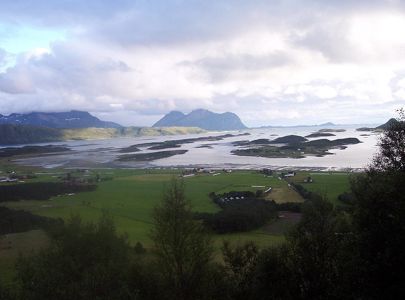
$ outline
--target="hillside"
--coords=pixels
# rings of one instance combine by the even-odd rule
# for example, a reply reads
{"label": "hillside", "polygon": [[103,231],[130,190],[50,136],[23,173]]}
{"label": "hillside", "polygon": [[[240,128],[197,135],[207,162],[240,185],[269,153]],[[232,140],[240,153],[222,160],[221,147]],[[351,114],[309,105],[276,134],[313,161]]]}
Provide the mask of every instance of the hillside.
{"label": "hillside", "polygon": [[53,113],[39,112],[34,112],[26,114],[18,114],[14,113],[7,116],[0,115],[0,124],[8,124],[23,125],[40,126],[52,128],[86,128],[90,127],[101,128],[118,128],[123,127],[116,123],[101,120],[87,112],[81,111],[75,111],[73,110],[68,112],[57,112]]}
{"label": "hillside", "polygon": [[170,127],[174,126],[189,127],[198,127],[207,130],[238,130],[247,128],[236,114],[229,112],[221,113],[221,114],[202,109],[198,109],[193,111],[188,114],[184,114],[177,111],[173,111],[169,113],[153,125],[153,127]]}
{"label": "hillside", "polygon": [[23,125],[5,124],[0,124],[0,144],[4,145],[19,144],[37,143],[46,142],[52,142],[59,141],[63,140],[63,133],[57,129],[38,126]]}
{"label": "hillside", "polygon": [[398,123],[400,122],[397,119],[393,118],[390,119],[385,123],[375,128],[377,129],[381,129],[385,130]]}
{"label": "hillside", "polygon": [[206,132],[200,128],[184,127],[156,128],[146,127],[133,127],[111,128],[93,128],[58,129],[39,126],[22,125],[6,124],[0,124],[0,145],[27,144],[32,143],[53,142],[71,140],[103,139],[123,137],[154,136],[176,135],[189,134],[196,134]]}

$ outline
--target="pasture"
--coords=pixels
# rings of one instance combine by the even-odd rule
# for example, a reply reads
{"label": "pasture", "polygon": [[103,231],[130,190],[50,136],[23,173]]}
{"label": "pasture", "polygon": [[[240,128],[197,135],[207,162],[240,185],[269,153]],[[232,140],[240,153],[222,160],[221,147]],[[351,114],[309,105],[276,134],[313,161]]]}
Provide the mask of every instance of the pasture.
{"label": "pasture", "polygon": [[[119,231],[127,233],[131,243],[142,242],[146,247],[150,247],[149,233],[152,225],[152,211],[162,198],[166,186],[170,184],[171,179],[179,175],[179,170],[144,170],[106,169],[78,175],[72,171],[72,176],[94,176],[97,172],[101,178],[106,177],[112,180],[101,181],[95,191],[78,193],[73,195],[61,195],[46,201],[35,201],[29,200],[4,203],[7,207],[17,209],[24,209],[36,214],[49,217],[67,219],[73,214],[79,214],[84,220],[93,221],[99,217],[102,211],[107,211],[113,216]],[[204,173],[184,178],[186,196],[190,199],[194,210],[200,212],[214,212],[219,209],[208,196],[210,192],[222,193],[229,191],[247,190],[254,191],[270,187],[274,188],[274,194],[270,193],[268,198],[280,202],[299,202],[303,199],[283,181],[275,177],[269,177],[254,171],[237,171],[230,173],[222,172],[218,175]],[[280,241],[280,237],[269,236],[265,231],[257,230],[253,232],[216,236],[216,240],[228,239],[241,241],[251,239],[262,245]],[[57,180],[57,174],[61,174],[61,171],[36,172],[37,176],[34,181],[51,180]]]}
{"label": "pasture", "polygon": [[[102,180],[95,191],[61,195],[57,196],[45,201],[27,200],[12,202],[4,202],[0,204],[15,209],[23,209],[42,216],[66,219],[75,214],[80,215],[84,221],[96,221],[103,211],[108,211],[114,218],[118,232],[127,234],[132,245],[139,241],[147,248],[153,247],[149,235],[153,225],[152,215],[153,209],[161,200],[165,189],[173,178],[179,176],[181,170],[169,169],[110,169],[82,171],[56,169],[48,170],[29,169],[16,167],[16,173],[29,172],[36,175],[30,182],[41,182],[60,181],[60,177],[69,172],[75,177],[88,178],[99,176]],[[303,202],[301,196],[290,187],[287,181],[278,179],[278,175],[266,176],[256,171],[236,171],[229,173],[220,171],[215,174],[203,173],[184,178],[186,196],[190,199],[194,211],[203,212],[216,212],[219,208],[209,197],[209,192],[222,193],[233,191],[251,191],[264,190],[272,186],[272,192],[266,195],[266,199],[272,199],[279,203],[286,202]],[[13,272],[13,264],[19,253],[28,254],[26,249],[35,250],[48,243],[45,235],[42,231],[34,230],[28,232],[9,235],[6,241],[3,236],[0,252],[0,266],[5,272],[0,279],[11,280]],[[223,241],[227,240],[234,243],[240,243],[250,240],[262,247],[278,244],[284,240],[284,231],[290,226],[288,220],[279,219],[259,229],[247,232],[218,235],[213,235],[214,246],[218,253]],[[309,175],[314,179],[313,183],[303,185],[309,190],[327,194],[330,200],[336,202],[339,194],[348,189],[348,175],[318,173]],[[301,184],[309,174],[300,172],[293,180]],[[2,174],[11,169],[8,165],[7,170],[3,169]]]}
{"label": "pasture", "polygon": [[[339,172],[323,172],[317,173],[299,172],[296,176],[291,179],[294,182],[302,185],[306,189],[311,192],[315,192],[327,198],[327,199],[335,204],[341,204],[337,197],[342,193],[350,191],[350,177],[355,175],[351,173]],[[308,176],[312,178],[313,182],[309,183],[303,182]]]}

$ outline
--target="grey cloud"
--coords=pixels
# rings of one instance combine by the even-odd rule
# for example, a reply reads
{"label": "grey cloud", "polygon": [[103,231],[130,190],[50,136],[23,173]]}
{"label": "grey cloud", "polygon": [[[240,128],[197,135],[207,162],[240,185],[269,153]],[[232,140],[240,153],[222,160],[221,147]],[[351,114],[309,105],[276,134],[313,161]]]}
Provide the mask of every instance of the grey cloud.
{"label": "grey cloud", "polygon": [[209,74],[213,81],[218,81],[225,80],[232,75],[233,72],[243,71],[244,72],[256,72],[264,70],[278,68],[295,63],[295,59],[287,53],[280,51],[276,51],[265,55],[238,54],[240,55],[231,54],[218,57],[206,57],[194,62],[183,62],[184,65],[199,67]]}
{"label": "grey cloud", "polygon": [[324,57],[333,62],[340,62],[351,61],[361,59],[361,57],[356,49],[347,38],[347,35],[349,27],[345,19],[333,17],[328,20],[324,19],[318,22],[312,24],[306,28],[302,29],[301,34],[290,34],[290,41],[296,46],[308,48],[308,49],[320,52]]}
{"label": "grey cloud", "polygon": [[101,63],[96,66],[96,70],[104,72],[107,71],[130,72],[129,71],[133,70],[133,69],[129,67],[126,63],[120,60],[117,61],[110,58]]}

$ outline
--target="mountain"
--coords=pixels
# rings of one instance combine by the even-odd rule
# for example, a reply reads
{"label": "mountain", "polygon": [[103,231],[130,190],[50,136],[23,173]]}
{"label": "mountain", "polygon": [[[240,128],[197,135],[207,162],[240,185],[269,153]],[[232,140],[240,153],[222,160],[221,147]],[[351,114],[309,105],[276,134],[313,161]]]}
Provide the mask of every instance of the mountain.
{"label": "mountain", "polygon": [[186,116],[184,113],[177,111],[172,111],[167,114],[161,119],[152,126],[155,127],[166,127],[173,126],[169,124],[172,124],[178,122]]}
{"label": "mountain", "polygon": [[396,125],[401,123],[403,121],[398,121],[397,119],[393,118],[391,118],[385,123],[379,126],[375,127],[365,127],[357,128],[356,130],[358,131],[373,132],[373,131],[378,132],[386,130]]}
{"label": "mountain", "polygon": [[393,118],[390,119],[385,123],[375,128],[376,129],[381,129],[385,130],[393,126],[394,125],[398,124],[400,122],[397,119]]}
{"label": "mountain", "polygon": [[239,117],[235,113],[228,112],[220,114],[212,112],[207,110],[202,109],[198,109],[193,111],[188,114],[183,114],[182,112],[174,111],[170,112],[152,126],[155,127],[170,127],[174,126],[189,127],[198,127],[207,130],[238,130],[247,128],[241,121]]}
{"label": "mountain", "polygon": [[328,126],[337,126],[337,125],[331,122],[326,122],[328,123],[325,123],[317,125],[317,126],[321,127]]}
{"label": "mountain", "polygon": [[78,111],[72,110],[73,111],[65,112],[50,113],[40,112],[34,112],[26,114],[18,114],[14,113],[7,116],[0,115],[0,124],[5,124],[26,125],[46,127],[53,128],[86,128],[90,127],[103,128],[121,128],[122,126],[116,123],[104,121],[101,120],[87,112],[82,111]]}

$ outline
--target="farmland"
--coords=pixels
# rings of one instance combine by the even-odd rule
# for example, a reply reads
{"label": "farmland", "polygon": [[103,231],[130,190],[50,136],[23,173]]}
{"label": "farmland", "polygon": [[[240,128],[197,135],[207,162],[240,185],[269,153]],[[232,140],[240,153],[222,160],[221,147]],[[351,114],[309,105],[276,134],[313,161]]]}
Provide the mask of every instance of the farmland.
{"label": "farmland", "polygon": [[[119,232],[127,234],[132,245],[139,241],[147,248],[151,248],[150,232],[153,225],[151,215],[153,208],[161,199],[165,189],[173,178],[179,176],[181,170],[167,169],[146,169],[142,170],[130,169],[107,169],[89,170],[85,172],[76,170],[44,170],[19,168],[16,172],[29,172],[37,176],[29,182],[57,182],[68,173],[77,178],[93,178],[97,176],[101,179],[96,190],[86,192],[65,194],[53,197],[49,200],[26,200],[1,203],[9,208],[26,210],[38,215],[54,218],[68,219],[72,215],[80,215],[84,221],[96,221],[103,211],[108,211],[113,217]],[[219,194],[231,191],[252,191],[263,190],[271,187],[272,191],[265,198],[279,203],[288,202],[303,202],[301,196],[289,186],[287,181],[280,179],[278,175],[267,176],[256,171],[237,171],[231,172],[217,171],[213,173],[203,173],[184,178],[186,196],[191,200],[194,211],[213,213],[220,209],[209,197],[209,193],[214,192]],[[288,226],[288,220],[277,220],[259,229],[247,232],[217,235],[213,236],[215,249],[219,250],[223,241],[240,242],[251,240],[263,247],[278,244],[284,240],[283,234]],[[38,230],[10,235],[7,239],[15,241],[0,249],[0,265],[7,270],[9,275],[2,275],[10,279],[12,261],[18,257],[19,252],[24,251],[27,255],[27,249],[38,249],[41,245],[46,244],[46,236]],[[304,186],[309,190],[328,193],[329,199],[334,202],[338,194],[348,188],[348,176],[340,173],[333,175],[320,173],[312,176],[315,182]],[[300,173],[293,179],[299,182],[309,175],[305,173]],[[3,167],[2,175],[11,170],[12,166]],[[3,247],[6,242],[3,238]]]}
{"label": "farmland", "polygon": [[[127,233],[131,242],[135,243],[139,241],[149,246],[149,233],[152,225],[151,216],[152,209],[161,199],[165,188],[173,177],[178,176],[179,170],[115,170],[97,170],[98,176],[109,178],[110,180],[101,181],[95,191],[75,194],[57,196],[45,201],[30,201],[8,202],[3,204],[10,208],[28,210],[35,214],[49,217],[66,219],[73,214],[80,214],[84,220],[93,221],[98,218],[101,212],[105,210],[112,214],[119,230]],[[267,177],[254,171],[239,171],[231,173],[219,172],[219,175],[205,174],[184,178],[187,197],[191,200],[194,210],[200,212],[214,212],[219,209],[208,196],[209,192],[223,193],[229,191],[247,190],[254,191],[270,187],[274,188],[274,193],[269,196],[278,202],[299,202],[303,199],[288,186],[286,182],[275,177]],[[271,242],[277,240],[270,236],[265,236],[259,231],[245,234],[234,234],[226,237],[233,239],[244,239],[251,236],[262,243]],[[57,180],[55,175],[63,172],[51,171],[53,172],[41,172],[35,180]],[[94,170],[88,176],[94,176]]]}

